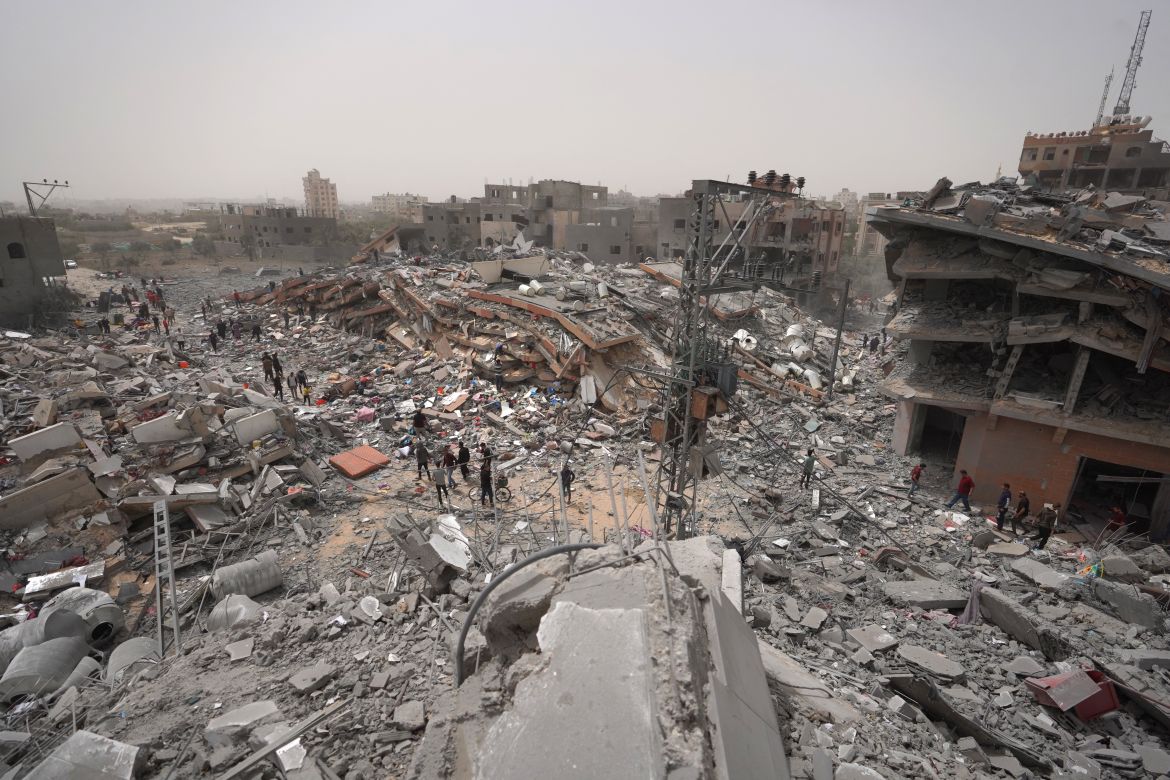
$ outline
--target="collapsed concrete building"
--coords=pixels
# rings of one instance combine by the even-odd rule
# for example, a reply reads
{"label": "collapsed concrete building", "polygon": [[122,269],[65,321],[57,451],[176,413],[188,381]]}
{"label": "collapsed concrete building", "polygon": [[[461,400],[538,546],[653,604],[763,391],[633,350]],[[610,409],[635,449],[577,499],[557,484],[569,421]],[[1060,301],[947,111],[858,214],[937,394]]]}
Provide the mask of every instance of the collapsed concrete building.
{"label": "collapsed concrete building", "polygon": [[15,327],[27,326],[31,315],[41,309],[54,291],[53,279],[65,276],[64,263],[53,220],[45,218],[13,216],[0,218],[0,323]]}
{"label": "collapsed concrete building", "polygon": [[1170,419],[1165,398],[1170,387],[1169,309],[1166,294],[1170,289],[1170,222],[1166,219],[1167,204],[1112,192],[1044,193],[1003,178],[993,185],[952,187],[944,178],[924,197],[907,205],[870,208],[869,222],[890,240],[885,252],[889,278],[899,284],[897,313],[885,328],[891,336],[910,341],[909,360],[889,374],[883,389],[899,404],[893,444],[898,453],[935,452],[976,478],[975,498],[991,503],[1005,481],[1039,501],[1061,503],[1072,511],[1101,515],[1117,504],[1155,539],[1165,535],[1170,515]]}

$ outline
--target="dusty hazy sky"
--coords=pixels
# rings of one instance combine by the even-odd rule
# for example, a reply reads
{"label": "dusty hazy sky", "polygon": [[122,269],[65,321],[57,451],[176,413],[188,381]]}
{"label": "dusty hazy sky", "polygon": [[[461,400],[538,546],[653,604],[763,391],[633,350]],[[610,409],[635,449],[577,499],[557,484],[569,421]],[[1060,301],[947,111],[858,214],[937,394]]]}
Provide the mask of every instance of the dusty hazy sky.
{"label": "dusty hazy sky", "polygon": [[1094,117],[1105,74],[1116,65],[1111,109],[1142,7],[1155,9],[1133,103],[1134,113],[1155,115],[1154,133],[1170,138],[1170,7],[1151,0],[924,2],[657,2],[594,0],[590,2],[331,2],[208,0],[199,3],[8,0],[0,5],[0,91],[6,103],[0,158],[0,199],[20,198],[20,179],[69,178],[77,198],[301,196],[300,177],[313,166],[338,184],[341,201],[365,200],[373,193],[411,191],[435,197],[479,195],[484,180],[555,178],[601,183],[643,194],[680,191],[694,178],[743,178],[749,168],[805,175],[813,193],[927,188],[941,174],[959,181],[991,178],[999,164],[1012,173],[1024,132],[1086,129]]}

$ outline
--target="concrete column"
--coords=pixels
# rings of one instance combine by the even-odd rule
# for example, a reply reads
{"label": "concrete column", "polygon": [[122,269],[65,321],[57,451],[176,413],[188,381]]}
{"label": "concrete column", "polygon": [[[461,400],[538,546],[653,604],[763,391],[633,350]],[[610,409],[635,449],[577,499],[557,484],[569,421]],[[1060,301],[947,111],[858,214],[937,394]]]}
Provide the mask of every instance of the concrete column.
{"label": "concrete column", "polygon": [[892,445],[896,453],[904,456],[918,449],[926,418],[926,406],[907,400],[899,400],[897,407],[897,413],[894,425]]}
{"label": "concrete column", "polygon": [[1151,506],[1149,535],[1152,540],[1158,541],[1165,537],[1170,523],[1170,481],[1162,481]]}

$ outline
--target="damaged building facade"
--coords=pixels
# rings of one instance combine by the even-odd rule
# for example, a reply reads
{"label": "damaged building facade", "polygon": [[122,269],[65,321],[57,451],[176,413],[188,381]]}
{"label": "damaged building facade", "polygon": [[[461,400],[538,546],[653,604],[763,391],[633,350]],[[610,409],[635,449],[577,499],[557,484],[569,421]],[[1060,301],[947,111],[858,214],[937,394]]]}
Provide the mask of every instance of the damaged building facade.
{"label": "damaged building facade", "polygon": [[898,311],[885,329],[891,336],[910,341],[909,360],[889,373],[883,390],[898,402],[893,444],[898,453],[927,452],[946,458],[975,477],[975,499],[991,503],[1005,482],[1031,496],[1034,509],[1042,502],[1061,503],[1072,512],[1103,513],[1118,505],[1155,539],[1165,536],[1170,512],[1170,419],[1165,399],[1170,388],[1166,293],[1170,288],[1170,221],[1142,197],[1092,191],[1063,195],[1035,192],[1003,178],[989,188],[972,185],[954,190],[944,178],[924,197],[907,206],[870,209],[870,222],[889,240],[885,258],[890,278],[898,283]]}
{"label": "damaged building facade", "polygon": [[14,216],[0,218],[0,322],[16,326],[27,325],[27,318],[42,306],[51,289],[50,278],[65,276],[65,269],[54,222],[50,219]]}
{"label": "damaged building facade", "polygon": [[1022,176],[1034,176],[1041,186],[1054,189],[1089,187],[1103,188],[1123,193],[1141,193],[1153,198],[1165,200],[1170,192],[1170,144],[1154,136],[1150,128],[1151,116],[1105,116],[1089,130],[1046,133],[1027,133],[1024,139],[1018,169]]}

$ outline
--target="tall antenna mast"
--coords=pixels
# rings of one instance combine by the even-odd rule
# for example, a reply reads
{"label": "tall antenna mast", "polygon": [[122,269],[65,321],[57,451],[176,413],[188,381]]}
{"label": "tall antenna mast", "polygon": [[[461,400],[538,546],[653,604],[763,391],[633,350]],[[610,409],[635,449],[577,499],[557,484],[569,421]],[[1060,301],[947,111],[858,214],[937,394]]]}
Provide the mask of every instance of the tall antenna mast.
{"label": "tall antenna mast", "polygon": [[1113,112],[1114,116],[1130,113],[1130,100],[1135,84],[1137,70],[1142,61],[1141,57],[1147,31],[1153,10],[1142,11],[1136,35],[1130,51],[1126,72],[1117,103]]}
{"label": "tall antenna mast", "polygon": [[1102,122],[1108,94],[1114,73],[1111,67],[1111,72],[1106,77],[1097,115],[1093,127],[1100,126]]}
{"label": "tall antenna mast", "polygon": [[[49,198],[57,188],[69,188],[68,180],[62,183],[55,179],[50,183],[47,179],[43,179],[41,183],[25,181],[23,185],[30,216],[37,217],[37,212],[39,208],[43,207]],[[33,203],[35,195],[37,202]]]}

